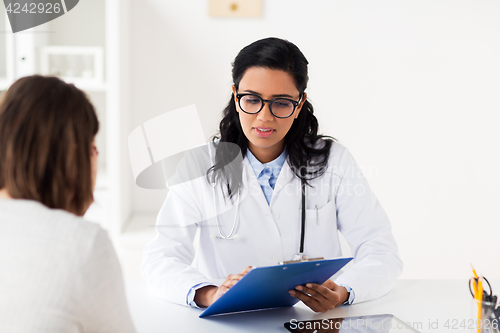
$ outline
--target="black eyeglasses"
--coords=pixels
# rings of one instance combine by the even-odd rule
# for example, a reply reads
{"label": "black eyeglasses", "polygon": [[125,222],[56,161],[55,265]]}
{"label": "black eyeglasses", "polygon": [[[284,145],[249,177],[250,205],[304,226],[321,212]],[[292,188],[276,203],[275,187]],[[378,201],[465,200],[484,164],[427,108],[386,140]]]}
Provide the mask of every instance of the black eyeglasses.
{"label": "black eyeglasses", "polygon": [[252,94],[248,93],[236,93],[236,97],[239,105],[242,111],[249,114],[255,114],[259,112],[263,109],[265,102],[269,103],[270,110],[273,115],[278,118],[287,118],[291,116],[294,112],[296,108],[302,100],[302,95],[298,102],[290,99],[284,98],[277,98],[270,100],[266,100],[257,95]]}

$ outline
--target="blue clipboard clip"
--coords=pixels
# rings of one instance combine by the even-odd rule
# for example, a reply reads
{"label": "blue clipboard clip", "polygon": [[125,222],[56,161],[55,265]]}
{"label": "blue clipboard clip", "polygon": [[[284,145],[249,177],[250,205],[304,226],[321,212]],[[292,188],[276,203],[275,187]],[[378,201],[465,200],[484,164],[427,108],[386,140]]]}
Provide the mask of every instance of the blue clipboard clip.
{"label": "blue clipboard clip", "polygon": [[305,262],[314,261],[324,260],[324,257],[310,258],[308,258],[305,256],[303,254],[301,258],[300,255],[296,255],[292,260],[280,262],[279,264],[281,265],[288,264]]}

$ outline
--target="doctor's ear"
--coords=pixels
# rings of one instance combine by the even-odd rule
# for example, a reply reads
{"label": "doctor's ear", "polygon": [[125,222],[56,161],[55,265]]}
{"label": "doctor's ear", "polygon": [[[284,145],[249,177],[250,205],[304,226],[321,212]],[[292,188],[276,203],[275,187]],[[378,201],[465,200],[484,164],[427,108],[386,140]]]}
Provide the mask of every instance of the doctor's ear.
{"label": "doctor's ear", "polygon": [[307,93],[304,92],[300,101],[300,102],[297,107],[296,110],[294,118],[295,120],[298,117],[301,110],[304,104],[307,99]]}
{"label": "doctor's ear", "polygon": [[236,112],[239,112],[238,107],[238,102],[236,94],[236,90],[234,85],[232,85],[233,100],[234,100]]}

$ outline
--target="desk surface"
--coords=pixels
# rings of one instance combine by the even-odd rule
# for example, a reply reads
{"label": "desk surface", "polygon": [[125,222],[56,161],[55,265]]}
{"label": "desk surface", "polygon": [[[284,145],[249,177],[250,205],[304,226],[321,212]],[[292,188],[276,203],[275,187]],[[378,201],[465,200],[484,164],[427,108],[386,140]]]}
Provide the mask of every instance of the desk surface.
{"label": "desk surface", "polygon": [[[393,290],[388,294],[376,300],[348,306],[342,306],[323,314],[314,313],[301,303],[291,308],[260,311],[211,317],[202,319],[198,318],[202,310],[189,308],[164,301],[150,294],[144,282],[139,280],[127,280],[126,285],[129,307],[138,333],[173,332],[279,332],[286,333],[283,323],[293,319],[304,320],[379,314],[393,314],[419,331],[423,333],[451,332],[455,333],[468,332],[475,332],[475,330],[459,327],[463,320],[467,327],[474,315],[475,305],[467,288],[467,281],[459,280],[398,280]],[[497,290],[496,286],[500,286],[500,281],[492,281],[493,291]]]}

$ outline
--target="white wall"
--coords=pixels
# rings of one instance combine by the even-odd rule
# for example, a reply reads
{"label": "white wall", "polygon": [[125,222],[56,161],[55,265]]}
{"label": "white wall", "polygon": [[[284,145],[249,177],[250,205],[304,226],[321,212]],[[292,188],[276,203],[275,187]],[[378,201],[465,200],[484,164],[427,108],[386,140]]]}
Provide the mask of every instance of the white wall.
{"label": "white wall", "polygon": [[[197,105],[207,138],[215,133],[222,110],[230,96],[231,62],[242,47],[257,39],[270,36],[286,38],[298,45],[310,61],[310,81],[308,92],[324,133],[332,135],[349,148],[365,170],[373,189],[389,214],[405,265],[403,278],[469,278],[470,272],[469,261],[489,278],[500,278],[500,266],[498,262],[500,226],[500,156],[498,147],[500,111],[500,5],[499,1],[422,0],[334,1],[264,0],[264,16],[259,19],[222,19],[208,17],[208,0],[173,1],[155,0],[133,0],[131,38],[132,56],[132,128],[157,115],[193,103]],[[133,196],[135,212],[153,212],[158,210],[166,193],[135,188]]]}

